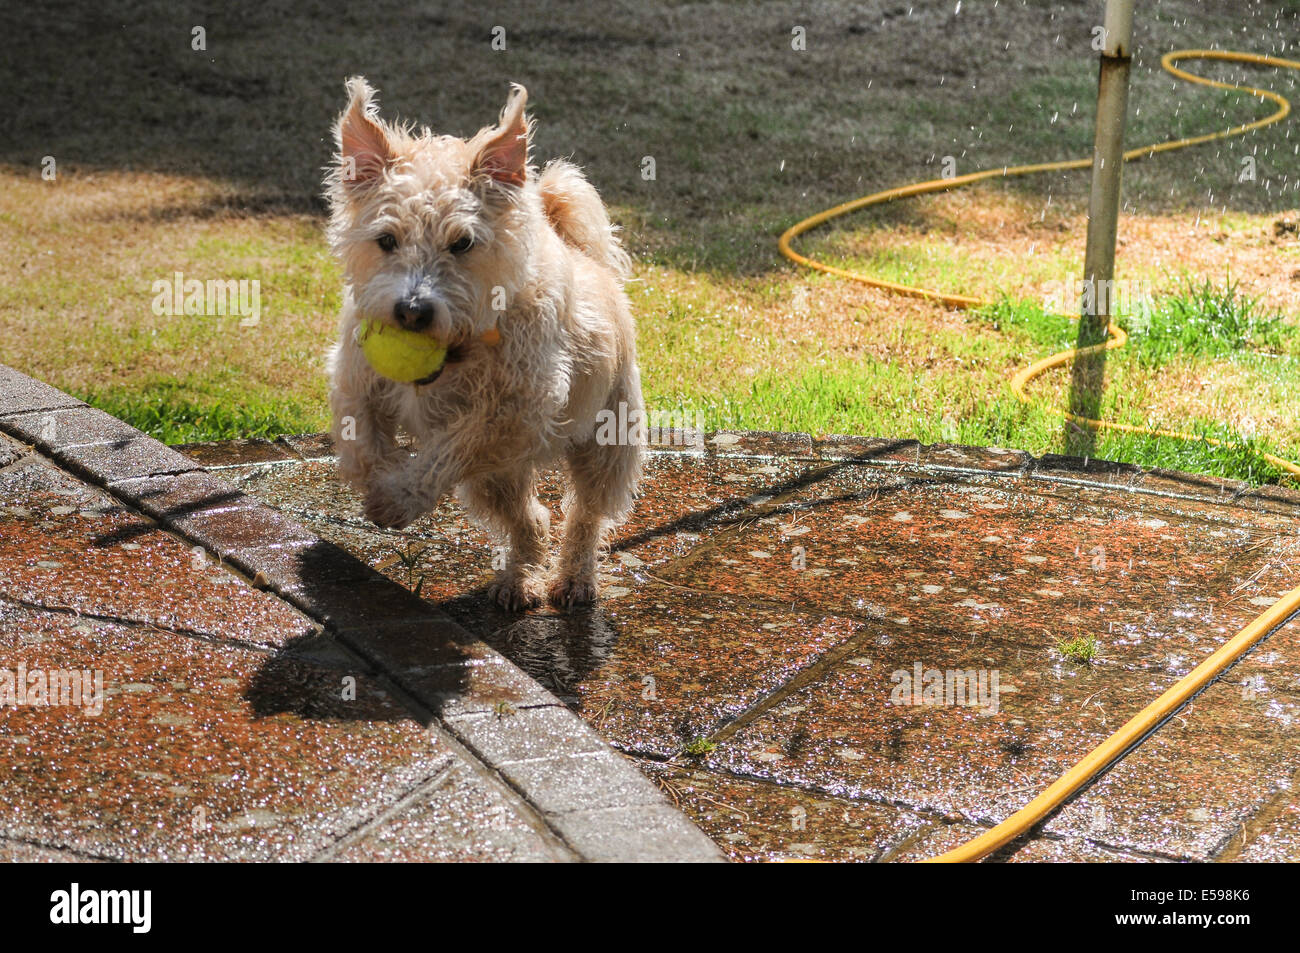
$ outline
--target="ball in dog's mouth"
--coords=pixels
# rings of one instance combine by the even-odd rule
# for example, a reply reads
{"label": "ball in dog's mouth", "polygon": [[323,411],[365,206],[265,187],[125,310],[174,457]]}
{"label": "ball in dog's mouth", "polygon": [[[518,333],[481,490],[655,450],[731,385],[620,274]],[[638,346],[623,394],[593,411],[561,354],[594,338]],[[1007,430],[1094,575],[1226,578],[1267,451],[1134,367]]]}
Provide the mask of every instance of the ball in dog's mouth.
{"label": "ball in dog's mouth", "polygon": [[449,348],[440,341],[428,335],[403,329],[386,322],[368,319],[358,324],[355,339],[370,366],[379,374],[391,380],[403,383],[427,383],[436,378],[441,372],[449,356]]}
{"label": "ball in dog's mouth", "polygon": [[426,377],[412,382],[417,386],[429,385],[439,378],[448,365],[456,363],[463,359],[464,354],[462,345],[456,343],[446,348],[443,365]]}

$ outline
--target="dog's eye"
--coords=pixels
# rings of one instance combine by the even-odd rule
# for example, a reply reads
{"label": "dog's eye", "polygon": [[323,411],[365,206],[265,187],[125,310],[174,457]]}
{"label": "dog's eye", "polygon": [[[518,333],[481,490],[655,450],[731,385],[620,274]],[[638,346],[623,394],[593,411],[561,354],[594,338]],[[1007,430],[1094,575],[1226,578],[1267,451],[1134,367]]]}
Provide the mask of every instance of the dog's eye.
{"label": "dog's eye", "polygon": [[384,252],[391,253],[397,248],[398,243],[396,237],[390,233],[384,233],[377,239],[377,243]]}
{"label": "dog's eye", "polygon": [[468,236],[463,236],[448,246],[448,250],[453,254],[459,255],[467,251],[473,246],[474,242],[472,238]]}

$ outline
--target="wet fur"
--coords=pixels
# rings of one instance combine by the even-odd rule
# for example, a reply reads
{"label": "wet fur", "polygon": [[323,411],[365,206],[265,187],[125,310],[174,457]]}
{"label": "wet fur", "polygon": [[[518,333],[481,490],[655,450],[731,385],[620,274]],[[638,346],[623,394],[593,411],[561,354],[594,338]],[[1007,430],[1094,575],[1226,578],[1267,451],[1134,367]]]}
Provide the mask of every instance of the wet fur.
{"label": "wet fur", "polygon": [[[575,166],[556,160],[539,173],[527,164],[531,124],[525,114],[526,92],[516,85],[499,122],[467,140],[387,124],[378,117],[373,90],[360,78],[348,81],[349,103],[336,125],[338,155],[327,176],[330,244],[344,267],[345,286],[339,336],[330,358],[332,429],[342,476],[363,495],[366,516],[380,526],[405,528],[451,492],[511,550],[491,592],[509,610],[538,604],[544,596],[565,607],[595,599],[598,553],[607,530],[629,514],[640,476],[641,441],[601,446],[595,439],[599,411],[642,411],[632,315],[622,286],[630,265],[596,191]],[[360,319],[392,320],[395,301],[412,293],[436,301],[430,332],[459,354],[430,385],[399,384],[381,377],[368,366],[352,336]],[[548,571],[549,513],[536,497],[537,470],[561,460],[567,465],[569,484],[560,557]],[[447,247],[464,235],[474,239],[471,250],[456,256]],[[386,231],[399,239],[396,251],[383,252],[376,239]],[[403,433],[414,443],[414,454],[398,441]],[[505,309],[494,311],[494,295],[504,298]],[[494,328],[500,343],[483,341]]]}

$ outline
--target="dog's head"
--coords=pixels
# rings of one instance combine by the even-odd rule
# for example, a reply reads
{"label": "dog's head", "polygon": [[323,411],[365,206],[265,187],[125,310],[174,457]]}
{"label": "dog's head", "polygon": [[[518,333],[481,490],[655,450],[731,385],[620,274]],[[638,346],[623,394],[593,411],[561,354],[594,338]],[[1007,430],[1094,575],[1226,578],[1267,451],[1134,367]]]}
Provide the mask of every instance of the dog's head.
{"label": "dog's head", "polygon": [[380,120],[374,90],[359,76],[346,82],[350,101],[336,123],[337,154],[326,180],[332,212],[328,237],[341,262],[358,317],[387,321],[402,328],[428,333],[454,347],[492,330],[500,310],[528,278],[533,216],[524,189],[533,172],[528,165],[531,125],[525,113],[526,89],[514,85],[498,123],[465,140]]}

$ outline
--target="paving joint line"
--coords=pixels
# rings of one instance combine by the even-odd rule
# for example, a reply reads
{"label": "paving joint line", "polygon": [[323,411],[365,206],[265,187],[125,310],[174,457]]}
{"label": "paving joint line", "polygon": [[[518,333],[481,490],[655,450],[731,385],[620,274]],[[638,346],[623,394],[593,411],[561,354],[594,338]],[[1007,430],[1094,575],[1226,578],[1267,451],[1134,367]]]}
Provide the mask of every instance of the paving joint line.
{"label": "paving joint line", "polygon": [[[439,717],[403,688],[391,666],[377,659],[374,665],[378,670],[374,677],[393,692],[394,697],[461,755],[480,776],[495,778],[501,792],[524,808],[522,813],[577,856],[589,860],[637,858],[657,849],[660,856],[718,860],[724,859],[715,845],[670,805],[667,798],[658,793],[657,802],[621,803],[609,808],[597,808],[585,801],[599,792],[584,789],[562,809],[544,809],[538,799],[542,792],[505,776],[500,765],[475,745],[456,720]],[[165,514],[158,521],[139,513],[138,500],[121,485],[131,480],[157,478],[183,473],[204,473],[222,479],[194,460],[182,469],[171,464],[148,470],[148,464],[129,474],[111,479],[91,463],[65,462],[55,454],[63,447],[51,445],[52,469],[70,474],[112,496],[134,512],[179,538],[208,547],[190,536]],[[579,850],[573,840],[554,821],[555,816],[592,815],[620,812],[631,820],[639,815],[638,830],[602,831],[598,827],[580,832],[591,846],[587,851]],[[337,633],[340,628],[314,611],[301,595],[272,586],[263,590],[296,607],[327,632]],[[657,842],[653,836],[647,838],[656,810],[668,810],[680,821],[675,830],[665,830]],[[450,617],[428,609],[428,615],[412,616],[408,622],[437,621],[464,634],[467,640],[483,644]],[[509,671],[516,673],[543,695],[548,695],[538,683],[490,646],[482,645],[489,658],[499,662]],[[540,704],[529,707],[554,708],[570,717],[578,734],[590,733],[592,738],[609,747],[591,728],[556,699],[553,704]],[[109,448],[129,442],[142,443],[176,453],[136,430],[135,436],[82,445]],[[242,546],[222,545],[220,539],[210,539],[223,565]],[[0,385],[15,378],[34,383],[26,376],[0,365]],[[360,656],[366,669],[373,664],[345,640],[334,639],[350,655]],[[621,771],[628,771],[628,778],[648,783],[634,765],[620,761]],[[16,433],[0,419],[0,429],[10,433],[24,446],[32,446],[22,431]],[[86,415],[94,411],[84,404],[57,409]],[[557,758],[575,754],[568,748],[552,749]],[[25,407],[13,415],[40,413]],[[409,595],[409,590],[390,580],[389,584]],[[43,452],[43,446],[35,446],[35,452]]]}
{"label": "paving joint line", "polygon": [[371,833],[380,830],[382,826],[419,801],[423,796],[436,790],[450,777],[456,765],[454,756],[429,776],[419,781],[389,805],[363,820],[341,835],[331,844],[321,849],[306,861],[310,863],[330,862],[344,850]]}

